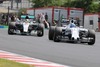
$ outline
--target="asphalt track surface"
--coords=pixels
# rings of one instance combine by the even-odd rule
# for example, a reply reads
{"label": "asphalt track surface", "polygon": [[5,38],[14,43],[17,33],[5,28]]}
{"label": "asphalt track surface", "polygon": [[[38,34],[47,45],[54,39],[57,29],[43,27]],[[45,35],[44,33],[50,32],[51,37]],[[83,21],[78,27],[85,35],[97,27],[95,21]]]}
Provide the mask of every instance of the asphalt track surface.
{"label": "asphalt track surface", "polygon": [[61,64],[68,65],[74,67],[100,67],[100,39],[99,41],[100,37],[100,33],[98,32],[96,32],[96,43],[92,46],[85,44],[78,44],[63,42],[54,42],[49,40],[48,37],[48,30],[45,30],[45,35],[43,37],[31,36],[14,35],[8,35],[7,33],[7,29],[0,29],[0,50],[2,50],[10,52],[19,54],[24,55],[30,57],[36,58],[49,61]]}

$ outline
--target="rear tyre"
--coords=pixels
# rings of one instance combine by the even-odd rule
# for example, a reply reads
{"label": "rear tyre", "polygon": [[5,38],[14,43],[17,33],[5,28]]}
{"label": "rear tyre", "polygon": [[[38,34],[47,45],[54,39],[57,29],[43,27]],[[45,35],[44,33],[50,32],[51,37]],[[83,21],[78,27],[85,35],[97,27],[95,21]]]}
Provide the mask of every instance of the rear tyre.
{"label": "rear tyre", "polygon": [[88,42],[88,45],[94,45],[95,41],[95,31],[93,30],[89,30],[88,34],[88,38],[90,38],[90,42]]}
{"label": "rear tyre", "polygon": [[48,36],[49,40],[53,40],[55,28],[55,26],[51,26],[49,29],[49,31]]}

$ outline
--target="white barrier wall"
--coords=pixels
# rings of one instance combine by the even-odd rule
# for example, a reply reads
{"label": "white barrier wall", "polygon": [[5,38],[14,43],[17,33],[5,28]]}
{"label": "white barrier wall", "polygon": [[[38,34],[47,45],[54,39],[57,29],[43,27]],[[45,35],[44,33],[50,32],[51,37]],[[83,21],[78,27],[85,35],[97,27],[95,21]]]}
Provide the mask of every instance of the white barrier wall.
{"label": "white barrier wall", "polygon": [[98,27],[98,16],[99,18],[98,14],[88,14],[84,15],[84,27],[88,29],[92,29],[96,30]]}
{"label": "white barrier wall", "polygon": [[[37,17],[38,14],[42,14],[42,13],[46,14],[47,12],[48,18],[48,23],[49,21],[52,26],[52,23],[53,20],[58,20],[59,21],[62,15],[66,18],[67,18],[67,10],[62,8],[56,8],[50,7],[48,8],[36,8],[35,11],[35,16]],[[34,9],[28,9],[27,12],[27,14],[34,15]]]}
{"label": "white barrier wall", "polygon": [[[78,17],[80,21],[79,23],[82,25],[83,25],[83,10],[81,9],[76,9],[78,8],[73,9],[73,8],[70,9],[62,7],[48,7],[44,8],[36,8],[35,11],[35,16],[39,15],[37,14],[45,13],[43,14],[47,13],[48,17],[48,23],[49,21],[52,26],[52,21],[55,20],[60,21],[61,19],[62,14],[64,19],[65,17],[66,19],[71,17],[75,18]],[[28,14],[33,15],[34,15],[34,9],[28,9],[27,12]],[[60,22],[59,23],[60,25]]]}
{"label": "white barrier wall", "polygon": [[34,10],[33,9],[31,10],[27,10],[27,14],[34,15]]}
{"label": "white barrier wall", "polygon": [[[61,21],[61,17],[63,16],[63,18],[67,18],[68,16],[67,17],[68,13],[67,9],[61,8],[62,9],[56,8],[55,8],[53,12],[54,12],[54,15],[53,20]],[[58,22],[58,25],[61,25],[61,22]]]}
{"label": "white barrier wall", "polygon": [[80,22],[80,25],[83,26],[83,10],[71,9],[70,12],[70,16],[68,17],[72,17],[77,18],[75,17],[79,18]]}
{"label": "white barrier wall", "polygon": [[38,9],[35,9],[35,16],[37,17],[38,14],[40,14],[44,13],[44,16],[47,12],[48,18],[48,22],[52,23],[52,8],[46,8],[40,9],[42,8]]}

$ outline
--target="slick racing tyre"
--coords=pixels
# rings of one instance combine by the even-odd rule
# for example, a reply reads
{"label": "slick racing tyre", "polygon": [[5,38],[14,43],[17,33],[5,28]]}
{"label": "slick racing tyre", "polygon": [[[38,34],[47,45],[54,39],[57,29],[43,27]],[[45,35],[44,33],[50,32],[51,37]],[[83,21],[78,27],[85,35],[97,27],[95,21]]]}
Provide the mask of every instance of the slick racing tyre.
{"label": "slick racing tyre", "polygon": [[50,26],[48,36],[49,40],[53,40],[55,28],[55,26]]}
{"label": "slick racing tyre", "polygon": [[15,27],[15,23],[14,22],[10,22],[8,28],[8,33],[9,35],[13,35],[14,33]]}
{"label": "slick racing tyre", "polygon": [[90,38],[90,42],[89,40],[88,45],[94,45],[95,41],[95,31],[93,30],[89,30],[88,33],[88,38]]}
{"label": "slick racing tyre", "polygon": [[37,34],[37,36],[42,37],[44,34],[44,26],[41,22],[38,27]]}
{"label": "slick racing tyre", "polygon": [[8,29],[8,33],[9,35],[13,35],[14,33],[14,29],[9,26]]}
{"label": "slick racing tyre", "polygon": [[60,42],[61,30],[61,28],[60,27],[56,27],[54,33],[54,39],[53,37],[54,42]]}

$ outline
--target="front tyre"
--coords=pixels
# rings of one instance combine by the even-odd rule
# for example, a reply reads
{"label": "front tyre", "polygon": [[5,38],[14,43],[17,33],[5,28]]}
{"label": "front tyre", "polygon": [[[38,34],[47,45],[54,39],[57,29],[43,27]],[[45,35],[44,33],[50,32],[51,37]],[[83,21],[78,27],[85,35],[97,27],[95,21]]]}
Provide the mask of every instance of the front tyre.
{"label": "front tyre", "polygon": [[89,43],[88,41],[88,45],[94,45],[95,41],[95,31],[93,30],[89,30],[88,34],[88,38],[90,38]]}
{"label": "front tyre", "polygon": [[14,27],[13,29],[10,25],[8,28],[8,33],[9,35],[13,35],[14,33]]}
{"label": "front tyre", "polygon": [[42,37],[44,34],[44,25],[43,24],[39,24],[37,32],[37,36]]}
{"label": "front tyre", "polygon": [[14,33],[15,27],[15,22],[9,22],[8,30],[8,34],[11,35],[15,34]]}
{"label": "front tyre", "polygon": [[60,27],[56,27],[55,30],[54,35],[54,39],[53,37],[54,42],[60,42],[61,30],[61,28]]}

